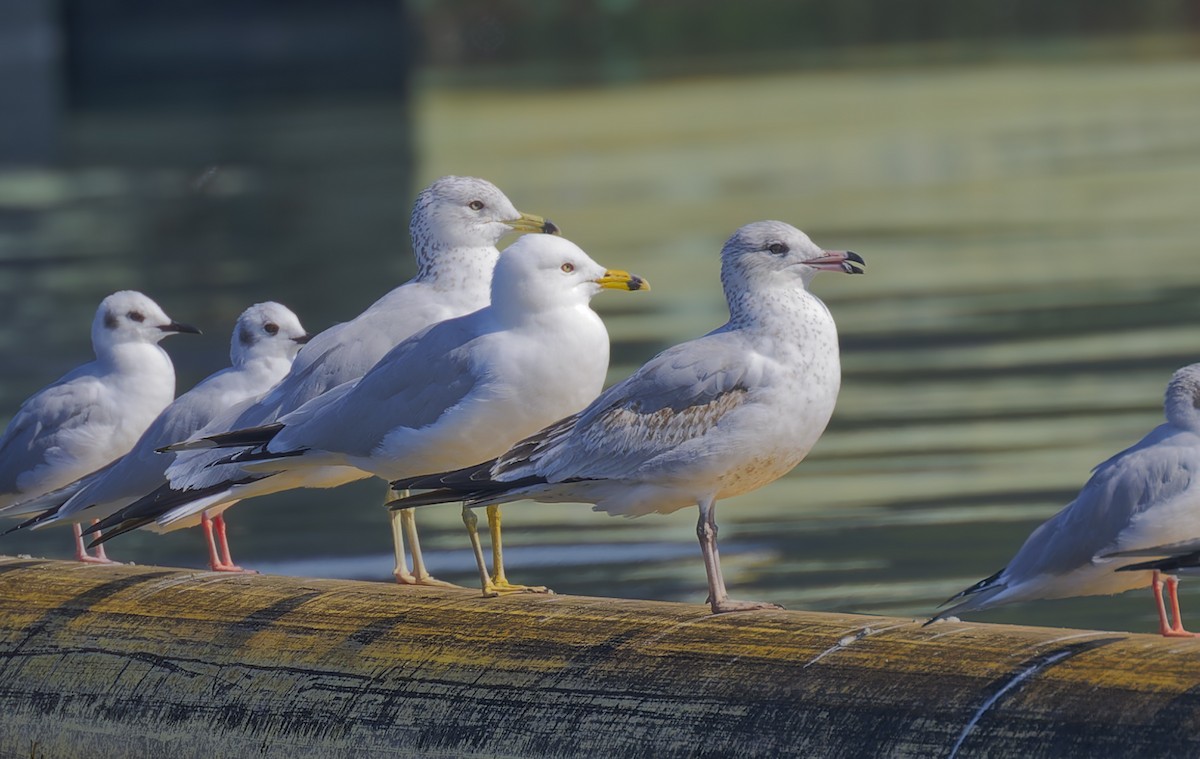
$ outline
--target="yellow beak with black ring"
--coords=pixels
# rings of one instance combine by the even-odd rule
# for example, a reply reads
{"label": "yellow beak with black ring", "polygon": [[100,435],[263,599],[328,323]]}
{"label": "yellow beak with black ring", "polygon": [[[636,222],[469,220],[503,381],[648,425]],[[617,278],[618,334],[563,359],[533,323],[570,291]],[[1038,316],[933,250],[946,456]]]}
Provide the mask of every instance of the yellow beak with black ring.
{"label": "yellow beak with black ring", "polygon": [[555,235],[561,235],[560,229],[552,222],[543,217],[532,214],[522,213],[518,218],[502,222],[515,231],[526,233],[537,233]]}
{"label": "yellow beak with black ring", "polygon": [[[543,586],[527,586],[510,583],[505,576],[501,534],[501,510],[499,505],[491,504],[486,507],[492,549],[493,571],[490,577],[486,569],[477,532],[477,518],[471,508],[464,505],[463,518],[471,537],[480,571],[483,596],[487,597],[516,592],[553,593]],[[594,280],[601,288],[630,291],[650,290],[649,284],[645,279],[621,270],[606,270],[602,276]],[[412,509],[405,509],[401,513],[409,513]]]}
{"label": "yellow beak with black ring", "polygon": [[649,283],[645,279],[621,270],[607,270],[603,276],[595,280],[602,288],[632,291],[647,291],[651,289]]}

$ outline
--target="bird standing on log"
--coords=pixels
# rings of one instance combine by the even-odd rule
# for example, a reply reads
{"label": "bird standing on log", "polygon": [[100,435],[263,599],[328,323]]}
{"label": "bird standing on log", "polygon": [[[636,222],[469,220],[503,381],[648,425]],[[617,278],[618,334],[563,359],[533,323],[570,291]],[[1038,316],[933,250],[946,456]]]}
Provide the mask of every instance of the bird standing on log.
{"label": "bird standing on log", "polygon": [[[104,298],[96,312],[91,331],[96,360],[82,365],[26,400],[0,437],[0,508],[42,496],[106,465],[128,452],[146,429],[175,397],[175,373],[171,359],[158,343],[167,336],[179,333],[200,334],[197,328],[171,320],[156,302],[137,291],[119,291]],[[94,557],[86,553],[77,525],[75,557],[81,562],[108,563],[102,549]]]}
{"label": "bird standing on log", "polygon": [[[389,479],[461,466],[504,451],[515,441],[555,419],[581,409],[600,392],[608,368],[609,342],[606,327],[588,303],[603,289],[648,290],[645,280],[622,271],[604,269],[574,244],[557,236],[526,236],[509,247],[495,264],[490,307],[431,326],[395,347],[359,381],[343,384],[269,425],[199,438],[178,448],[239,448],[225,453],[227,462],[238,466],[243,478],[280,490],[312,468],[347,467]],[[464,513],[485,594],[530,589],[506,583],[501,554],[495,553],[495,575],[489,577],[470,510]],[[115,528],[106,538],[140,525],[139,520],[121,512],[100,523],[100,529]]]}
{"label": "bird standing on log", "polygon": [[[432,324],[476,311],[488,304],[492,274],[499,252],[495,244],[510,231],[558,234],[558,228],[542,217],[521,213],[494,184],[475,177],[445,176],[419,193],[412,210],[410,229],[419,272],[412,280],[390,291],[355,319],[332,327],[315,336],[298,357],[290,372],[257,403],[221,416],[195,435],[199,437],[270,424],[342,383],[358,379],[400,342]],[[155,525],[156,530],[169,531],[198,524],[204,513],[219,513],[243,499],[301,487],[330,488],[370,476],[366,472],[345,465],[306,469],[268,479],[250,475],[235,464],[221,463],[229,452],[183,451],[168,470],[169,483],[152,492],[111,518],[124,524]],[[425,567],[413,518],[390,515],[396,560],[393,576],[403,584],[443,585]],[[412,556],[412,571],[408,569],[404,548],[406,541]]]}
{"label": "bird standing on log", "polygon": [[459,500],[468,505],[501,503],[524,499],[551,502],[586,502],[613,515],[638,516],[654,512],[669,513],[694,504],[700,509],[697,531],[706,570],[713,613],[778,608],[775,604],[734,600],[728,596],[717,549],[716,502],[765,486],[794,468],[817,442],[832,415],[840,386],[839,348],[835,324],[825,304],[807,289],[820,271],[862,273],[863,259],[851,251],[823,251],[798,229],[779,221],[762,221],[741,227],[723,247],[721,278],[730,311],[730,321],[707,335],[665,350],[581,411],[534,434],[491,461],[453,472],[401,479],[393,483],[394,489],[435,489],[396,501],[394,509]]}
{"label": "bird standing on log", "polygon": [[[129,452],[107,466],[43,496],[10,506],[0,513],[6,515],[38,514],[18,527],[39,528],[53,524],[101,519],[123,508],[166,481],[165,472],[175,455],[158,453],[156,449],[190,435],[230,408],[258,398],[286,374],[301,347],[309,338],[296,315],[282,304],[268,302],[252,305],[240,315],[233,330],[230,349],[231,366],[211,375],[171,403],[149,426]],[[202,519],[208,550],[209,566],[214,571],[241,571],[231,558],[223,515],[211,520],[206,513]]]}
{"label": "bird standing on log", "polygon": [[[1200,531],[1200,363],[1178,369],[1167,386],[1164,405],[1166,420],[1134,445],[1098,465],[1077,498],[1034,531],[1004,569],[957,594],[945,603],[962,600],[937,614],[929,621],[1021,601],[1114,594],[1149,585],[1154,595],[1161,635],[1171,637],[1192,637],[1182,624],[1177,595],[1178,579],[1163,573],[1187,565],[1187,557],[1171,557],[1196,550]],[[1158,557],[1153,561],[1130,564],[1129,556]],[[1163,595],[1164,586],[1172,610],[1169,618]]]}

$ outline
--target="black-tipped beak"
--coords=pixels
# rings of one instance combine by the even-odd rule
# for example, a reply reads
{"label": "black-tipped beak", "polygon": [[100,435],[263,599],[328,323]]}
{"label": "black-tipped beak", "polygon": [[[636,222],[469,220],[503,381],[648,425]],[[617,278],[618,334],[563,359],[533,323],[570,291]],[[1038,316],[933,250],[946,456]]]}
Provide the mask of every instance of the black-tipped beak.
{"label": "black-tipped beak", "polygon": [[630,291],[650,290],[650,285],[645,279],[621,270],[607,270],[604,275],[595,281],[604,289],[614,289]]}
{"label": "black-tipped beak", "polygon": [[805,261],[807,265],[820,270],[841,272],[851,274],[862,274],[865,263],[864,259],[853,251],[825,251],[823,256]]}
{"label": "black-tipped beak", "polygon": [[200,329],[188,324],[176,322],[172,322],[168,324],[159,326],[160,330],[167,333],[177,333],[194,334],[199,335],[203,334]]}
{"label": "black-tipped beak", "polygon": [[511,228],[516,231],[524,233],[539,233],[555,235],[560,235],[560,230],[554,223],[543,217],[532,214],[521,213],[518,218],[503,222]]}
{"label": "black-tipped beak", "polygon": [[293,342],[297,343],[301,345],[307,344],[313,337],[311,334],[305,334],[300,336],[292,338]]}

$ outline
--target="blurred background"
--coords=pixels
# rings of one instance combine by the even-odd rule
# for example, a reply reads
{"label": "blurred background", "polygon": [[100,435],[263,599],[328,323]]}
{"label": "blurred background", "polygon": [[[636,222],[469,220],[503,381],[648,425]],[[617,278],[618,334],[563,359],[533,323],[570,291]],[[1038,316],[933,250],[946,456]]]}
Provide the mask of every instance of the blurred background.
{"label": "blurred background", "polygon": [[[718,507],[725,573],[734,596],[776,601],[792,608],[926,616],[945,597],[1002,567],[1032,528],[1071,500],[1095,464],[1134,442],[1161,420],[1161,393],[1173,369],[1200,358],[1200,6],[1185,0],[1014,0],[715,2],[708,0],[476,1],[153,0],[5,0],[0,12],[0,418],[7,419],[25,397],[91,356],[88,327],[98,301],[114,289],[139,288],[207,334],[168,340],[182,391],[227,363],[229,329],[247,304],[274,298],[294,308],[311,332],[352,317],[414,273],[406,224],[414,193],[438,175],[477,174],[498,184],[522,210],[548,216],[600,262],[649,277],[653,293],[597,298],[614,342],[611,378],[616,381],[659,350],[724,322],[716,253],[741,223],[772,217],[803,227],[822,247],[855,249],[870,263],[866,277],[819,276],[814,287],[834,313],[842,337],[844,385],[835,418],[817,448],[789,477]],[[699,602],[706,596],[692,510],[628,521],[591,513],[586,507],[519,504],[505,510],[509,577],[565,592]],[[296,492],[242,504],[228,513],[234,555],[244,566],[290,574],[390,581],[390,540],[379,481],[336,490]],[[1154,618],[1148,592],[1113,598],[1044,602],[978,615],[978,619],[1150,631]],[[455,506],[420,512],[427,557],[439,577],[472,585],[473,566]],[[202,536],[188,530],[163,537],[138,533],[108,544],[114,559],[204,567]],[[68,531],[5,536],[3,552],[68,557]]]}

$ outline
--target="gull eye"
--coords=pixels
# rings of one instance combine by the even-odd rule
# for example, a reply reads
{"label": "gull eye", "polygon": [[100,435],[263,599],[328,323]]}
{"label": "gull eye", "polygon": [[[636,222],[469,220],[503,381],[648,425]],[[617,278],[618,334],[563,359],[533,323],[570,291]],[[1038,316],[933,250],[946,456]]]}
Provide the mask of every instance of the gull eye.
{"label": "gull eye", "polygon": [[468,204],[469,208],[476,211],[480,211],[485,207],[483,202],[479,200],[473,200]]}
{"label": "gull eye", "polygon": [[279,332],[280,328],[277,324],[271,322],[267,322],[263,327],[264,331],[269,335],[275,335]]}
{"label": "gull eye", "polygon": [[568,274],[573,272],[575,270],[575,266],[571,262],[566,262],[560,267],[563,272]]}
{"label": "gull eye", "polygon": [[145,320],[145,316],[139,311],[134,310],[127,313],[127,318],[135,322],[141,323]]}
{"label": "gull eye", "polygon": [[766,249],[772,254],[782,256],[789,252],[789,249],[787,245],[779,242],[775,242],[768,245]]}

